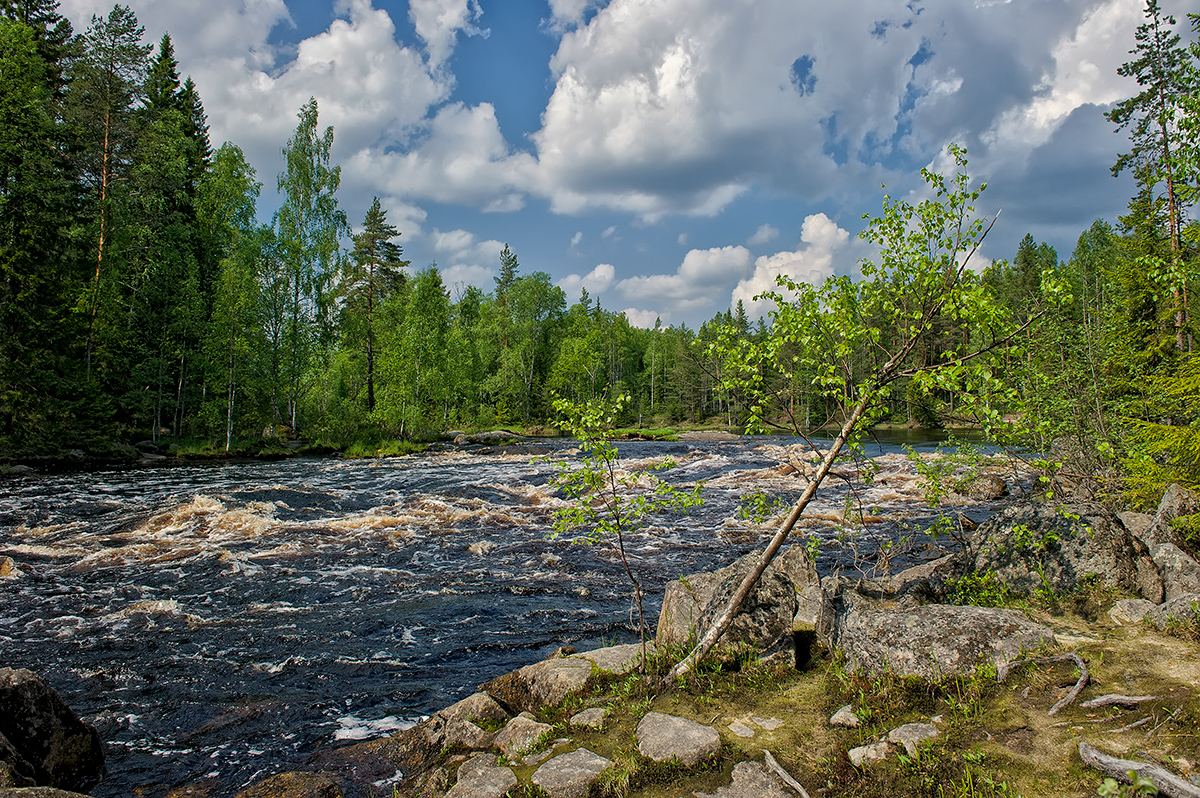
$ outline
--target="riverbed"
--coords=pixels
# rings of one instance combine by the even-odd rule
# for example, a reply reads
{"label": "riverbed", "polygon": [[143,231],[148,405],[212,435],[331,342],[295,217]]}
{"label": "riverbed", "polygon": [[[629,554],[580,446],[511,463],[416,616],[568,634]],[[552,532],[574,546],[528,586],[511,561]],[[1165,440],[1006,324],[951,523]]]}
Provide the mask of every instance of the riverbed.
{"label": "riverbed", "polygon": [[[626,575],[610,549],[547,538],[562,499],[551,483],[557,465],[578,457],[570,442],[554,441],[531,447],[446,450],[419,456],[353,461],[326,459],[135,468],[87,473],[10,477],[0,483],[0,553],[15,560],[19,575],[0,581],[0,666],[31,668],[44,676],[105,741],[109,774],[94,796],[162,795],[175,786],[209,782],[214,796],[228,795],[272,773],[300,767],[316,750],[395,731],[473,692],[479,684],[569,644],[582,649],[636,639]],[[628,541],[628,551],[647,592],[647,616],[656,618],[663,584],[676,576],[726,564],[766,540],[774,525],[740,517],[746,495],[756,490],[792,499],[803,490],[812,455],[799,439],[773,437],[717,442],[633,442],[619,444],[623,467],[636,471],[671,460],[675,467],[655,473],[684,487],[703,481],[705,505],[685,515],[662,515]],[[854,460],[840,462],[796,534],[823,540],[820,571],[868,562],[875,547],[929,521],[917,474],[895,441],[867,445],[878,473],[865,485]],[[843,525],[848,495],[851,513],[867,518],[866,532]],[[985,506],[962,503],[954,509],[978,520],[989,513]],[[907,559],[924,557],[919,536]],[[933,442],[911,441],[927,457]]]}

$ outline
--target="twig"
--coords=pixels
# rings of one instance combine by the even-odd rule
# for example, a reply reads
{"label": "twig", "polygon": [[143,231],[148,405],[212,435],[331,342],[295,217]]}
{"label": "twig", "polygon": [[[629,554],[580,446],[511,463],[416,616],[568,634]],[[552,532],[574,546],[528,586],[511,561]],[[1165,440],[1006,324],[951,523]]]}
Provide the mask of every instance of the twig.
{"label": "twig", "polygon": [[1145,736],[1147,737],[1160,727],[1174,718],[1183,707],[1179,707],[1168,716],[1164,720],[1157,724],[1148,731],[1147,731]]}
{"label": "twig", "polygon": [[1147,701],[1158,700],[1159,696],[1127,696],[1115,694],[1107,694],[1084,702],[1079,705],[1083,708],[1096,708],[1115,705],[1127,708],[1135,708],[1139,704]]}
{"label": "twig", "polygon": [[1129,772],[1132,771],[1141,777],[1150,779],[1161,795],[1171,798],[1200,798],[1200,788],[1175,775],[1158,765],[1154,764],[1116,758],[1103,753],[1085,742],[1079,741],[1079,753],[1084,763],[1121,782],[1130,782]]}
{"label": "twig", "polygon": [[1142,719],[1119,728],[1111,729],[1102,731],[1101,733],[1122,733],[1144,725],[1150,722],[1153,716],[1147,716]]}
{"label": "twig", "polygon": [[1073,661],[1079,669],[1081,674],[1079,679],[1068,695],[1055,704],[1048,712],[1049,717],[1055,715],[1062,709],[1069,705],[1077,698],[1089,681],[1090,675],[1082,658],[1074,651],[1054,657],[1020,660],[1002,665],[997,672],[997,683],[1003,683],[1013,668],[1020,665],[1031,664],[1043,665],[1065,661]]}
{"label": "twig", "polygon": [[763,749],[765,765],[770,769],[778,776],[802,798],[811,798],[805,788],[790,775],[775,759],[769,751]]}

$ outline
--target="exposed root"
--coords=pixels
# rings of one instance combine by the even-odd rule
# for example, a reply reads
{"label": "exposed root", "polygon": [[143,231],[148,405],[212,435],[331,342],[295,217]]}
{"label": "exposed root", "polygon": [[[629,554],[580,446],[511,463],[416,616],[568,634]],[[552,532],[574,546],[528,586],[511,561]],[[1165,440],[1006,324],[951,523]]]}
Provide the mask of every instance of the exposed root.
{"label": "exposed root", "polygon": [[1048,715],[1052,716],[1075,701],[1078,696],[1090,680],[1090,674],[1083,659],[1074,651],[1053,657],[1026,659],[1004,664],[998,669],[997,676],[998,683],[1003,683],[1013,668],[1026,664],[1042,665],[1066,661],[1074,661],[1081,674],[1079,680],[1069,693],[1048,711]]}
{"label": "exposed root", "polygon": [[1159,696],[1128,696],[1116,694],[1108,694],[1083,702],[1079,705],[1083,708],[1098,708],[1108,706],[1120,706],[1126,708],[1136,708],[1137,705],[1143,702],[1158,700]]}
{"label": "exposed root", "polygon": [[775,759],[769,751],[763,749],[765,765],[774,772],[778,776],[802,798],[811,798],[805,788],[790,775]]}
{"label": "exposed root", "polygon": [[1079,741],[1079,753],[1084,763],[1119,781],[1127,783],[1131,781],[1129,774],[1131,770],[1141,777],[1150,779],[1162,795],[1168,798],[1200,798],[1200,788],[1173,774],[1156,764],[1120,759],[1103,753],[1085,742]]}

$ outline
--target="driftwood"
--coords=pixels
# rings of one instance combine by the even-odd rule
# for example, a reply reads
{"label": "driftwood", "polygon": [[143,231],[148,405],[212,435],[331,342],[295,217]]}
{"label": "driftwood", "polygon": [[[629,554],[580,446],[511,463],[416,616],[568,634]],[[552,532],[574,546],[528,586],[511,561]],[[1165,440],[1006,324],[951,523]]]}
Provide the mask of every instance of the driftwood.
{"label": "driftwood", "polygon": [[1200,788],[1155,764],[1122,759],[1105,754],[1085,742],[1079,741],[1079,753],[1084,763],[1119,781],[1127,783],[1131,781],[1128,774],[1132,771],[1141,777],[1150,779],[1161,794],[1167,798],[1200,798]]}
{"label": "driftwood", "polygon": [[1108,694],[1083,702],[1079,705],[1083,708],[1098,708],[1108,706],[1121,706],[1127,708],[1136,708],[1137,705],[1143,702],[1158,700],[1159,696],[1128,696],[1116,694]]}
{"label": "driftwood", "polygon": [[802,785],[793,778],[775,759],[769,751],[763,749],[765,765],[790,787],[802,798],[810,798],[810,796]]}
{"label": "driftwood", "polygon": [[1074,651],[1054,657],[1026,659],[1004,664],[997,670],[997,681],[1001,683],[1005,681],[1012,669],[1018,666],[1026,664],[1033,664],[1042,665],[1066,661],[1071,661],[1075,663],[1081,674],[1079,679],[1068,695],[1059,701],[1048,711],[1048,715],[1052,717],[1075,700],[1090,680],[1090,674],[1083,659]]}

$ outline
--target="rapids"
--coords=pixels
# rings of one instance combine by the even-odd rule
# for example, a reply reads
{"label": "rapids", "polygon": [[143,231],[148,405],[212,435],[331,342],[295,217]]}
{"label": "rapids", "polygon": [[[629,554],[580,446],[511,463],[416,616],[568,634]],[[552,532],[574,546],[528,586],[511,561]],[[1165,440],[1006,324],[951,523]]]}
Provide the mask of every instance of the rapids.
{"label": "rapids", "polygon": [[[228,795],[272,773],[300,768],[315,750],[395,731],[469,694],[483,681],[542,657],[561,644],[585,648],[635,639],[626,576],[608,549],[546,538],[561,500],[550,485],[555,463],[576,453],[567,442],[550,442],[540,457],[516,447],[365,461],[310,460],[175,466],[8,478],[0,483],[0,553],[16,561],[17,576],[0,580],[0,666],[26,667],[41,673],[105,740],[109,774],[94,796],[161,795],[172,787],[209,781],[216,796]],[[705,505],[685,516],[666,516],[631,540],[629,550],[647,593],[647,615],[655,619],[664,582],[681,574],[720,566],[762,543],[774,527],[738,518],[742,495],[759,489],[793,499],[803,489],[806,454],[796,438],[749,438],[731,442],[621,443],[623,466],[632,470],[671,457],[677,466],[658,474],[682,485],[704,480]],[[793,538],[812,532],[826,541],[818,568],[849,567],[906,519],[917,526],[926,516],[915,471],[896,445],[868,446],[879,472],[869,484],[854,483],[855,463],[840,464]],[[849,546],[837,544],[849,484],[874,523]],[[987,507],[962,506],[970,516],[987,515]],[[785,476],[779,465],[791,461],[800,473]]]}

